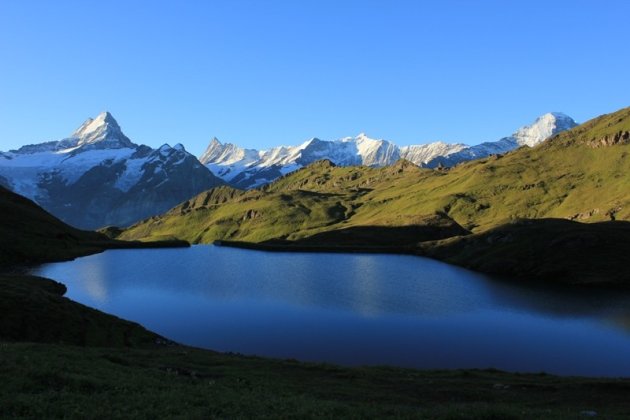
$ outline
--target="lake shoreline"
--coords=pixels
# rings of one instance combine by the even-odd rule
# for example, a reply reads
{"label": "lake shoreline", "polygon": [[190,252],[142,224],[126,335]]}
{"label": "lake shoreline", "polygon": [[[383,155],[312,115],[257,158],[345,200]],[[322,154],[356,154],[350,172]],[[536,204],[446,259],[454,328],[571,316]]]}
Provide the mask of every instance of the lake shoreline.
{"label": "lake shoreline", "polygon": [[414,247],[406,246],[401,246],[397,247],[391,246],[336,246],[321,244],[315,244],[293,243],[289,241],[270,241],[258,243],[254,242],[223,240],[214,240],[211,245],[263,251],[278,252],[301,252],[324,253],[352,254],[359,253],[382,254],[407,255],[419,255],[415,252]]}
{"label": "lake shoreline", "polygon": [[[480,233],[403,245],[365,245],[348,242],[348,237],[329,233],[330,237],[325,241],[308,237],[300,240],[270,240],[258,242],[215,240],[214,245],[275,252],[311,252],[400,254],[420,256],[437,260],[477,272],[500,277],[514,281],[535,284],[553,283],[582,288],[630,290],[630,270],[625,261],[630,252],[630,221],[613,221],[594,223],[580,223],[564,219],[551,219],[519,219]],[[339,239],[340,245],[330,243]]]}

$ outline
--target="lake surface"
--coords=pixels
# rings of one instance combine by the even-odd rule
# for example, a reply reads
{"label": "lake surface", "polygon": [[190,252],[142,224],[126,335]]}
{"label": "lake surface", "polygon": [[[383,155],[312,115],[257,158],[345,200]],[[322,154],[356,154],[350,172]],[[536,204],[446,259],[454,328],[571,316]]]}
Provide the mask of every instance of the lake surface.
{"label": "lake surface", "polygon": [[87,305],[139,323],[164,336],[185,344],[229,352],[353,365],[392,365],[422,368],[494,368],[513,371],[582,375],[630,376],[630,295],[616,292],[579,292],[555,288],[528,287],[495,279],[429,259],[399,255],[303,253],[273,253],[213,246],[195,246],[187,249],[114,250],[68,262],[48,264],[32,269],[31,273],[61,281],[68,286],[68,297]]}

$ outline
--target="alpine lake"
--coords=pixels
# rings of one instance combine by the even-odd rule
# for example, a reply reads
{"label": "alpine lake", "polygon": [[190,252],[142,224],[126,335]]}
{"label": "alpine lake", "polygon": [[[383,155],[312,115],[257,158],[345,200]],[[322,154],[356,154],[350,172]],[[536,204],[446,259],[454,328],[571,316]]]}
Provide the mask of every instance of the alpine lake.
{"label": "alpine lake", "polygon": [[519,372],[542,372],[565,375],[596,376],[630,376],[630,293],[545,286],[490,277],[426,258],[405,255],[266,252],[208,245],[197,245],[190,248],[167,249],[113,250],[67,262],[46,264],[30,269],[30,273],[60,281],[68,286],[67,297],[91,307],[136,322],[157,333],[182,344],[225,352],[349,365],[388,365],[426,369],[489,368]]}

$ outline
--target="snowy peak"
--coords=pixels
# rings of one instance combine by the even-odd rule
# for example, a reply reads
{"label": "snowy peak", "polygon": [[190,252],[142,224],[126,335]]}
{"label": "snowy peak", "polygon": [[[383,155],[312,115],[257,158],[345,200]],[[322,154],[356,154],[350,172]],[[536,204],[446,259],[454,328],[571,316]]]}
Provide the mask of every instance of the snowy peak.
{"label": "snowy peak", "polygon": [[222,143],[214,136],[206,149],[199,159],[203,164],[212,163],[220,161],[220,158],[223,154],[227,147],[224,147]]}
{"label": "snowy peak", "polygon": [[383,166],[392,164],[400,159],[400,149],[392,143],[388,141],[380,139],[374,139],[369,137],[364,133],[360,133],[354,140],[363,165],[372,166]]}
{"label": "snowy peak", "polygon": [[120,127],[117,122],[114,118],[108,111],[100,113],[96,118],[88,118],[71,136],[79,138],[89,135],[94,132],[99,130],[103,126],[107,126],[113,129],[120,131]]}
{"label": "snowy peak", "polygon": [[516,141],[519,146],[528,146],[532,147],[560,132],[570,129],[578,125],[572,118],[562,113],[556,112],[551,112],[538,117],[533,124],[518,129],[512,136]]}
{"label": "snowy peak", "polygon": [[467,147],[466,145],[459,143],[454,144],[439,141],[421,145],[413,145],[401,147],[400,152],[401,157],[419,166],[424,166],[433,159],[439,156],[447,156],[461,151]]}
{"label": "snowy peak", "polygon": [[83,123],[79,128],[72,133],[71,138],[76,139],[76,147],[89,146],[93,149],[102,149],[131,148],[136,147],[129,138],[125,136],[117,122],[109,112],[102,112],[95,119],[90,118]]}
{"label": "snowy peak", "polygon": [[199,159],[204,165],[209,164],[217,164],[228,165],[238,163],[242,165],[246,165],[254,162],[259,159],[259,151],[252,149],[244,149],[230,143],[222,144],[215,136],[213,138],[205,151]]}

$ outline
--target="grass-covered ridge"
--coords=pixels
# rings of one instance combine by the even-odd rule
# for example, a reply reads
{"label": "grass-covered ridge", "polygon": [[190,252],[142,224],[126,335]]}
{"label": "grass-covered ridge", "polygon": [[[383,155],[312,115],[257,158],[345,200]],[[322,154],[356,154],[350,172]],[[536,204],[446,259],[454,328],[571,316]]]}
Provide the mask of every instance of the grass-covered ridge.
{"label": "grass-covered ridge", "polygon": [[[404,160],[386,168],[353,167],[337,167],[326,161],[316,163],[286,176],[263,188],[245,192],[223,188],[212,190],[184,203],[163,215],[146,220],[123,232],[120,238],[145,240],[175,237],[197,243],[209,243],[215,240],[233,240],[255,242],[270,240],[296,240],[331,231],[349,228],[419,226],[450,220],[452,225],[476,233],[518,219],[563,218],[589,222],[612,220],[630,220],[630,144],[622,139],[602,147],[598,140],[625,131],[630,124],[630,108],[615,113],[600,117],[561,134],[534,148],[525,147],[502,156],[495,156],[462,164],[448,171],[421,169]],[[415,237],[416,242],[442,238],[428,235]],[[401,236],[400,241],[409,242],[415,238]],[[212,195],[220,196],[221,200],[206,199]],[[443,236],[452,236],[451,232],[445,232]]]}

